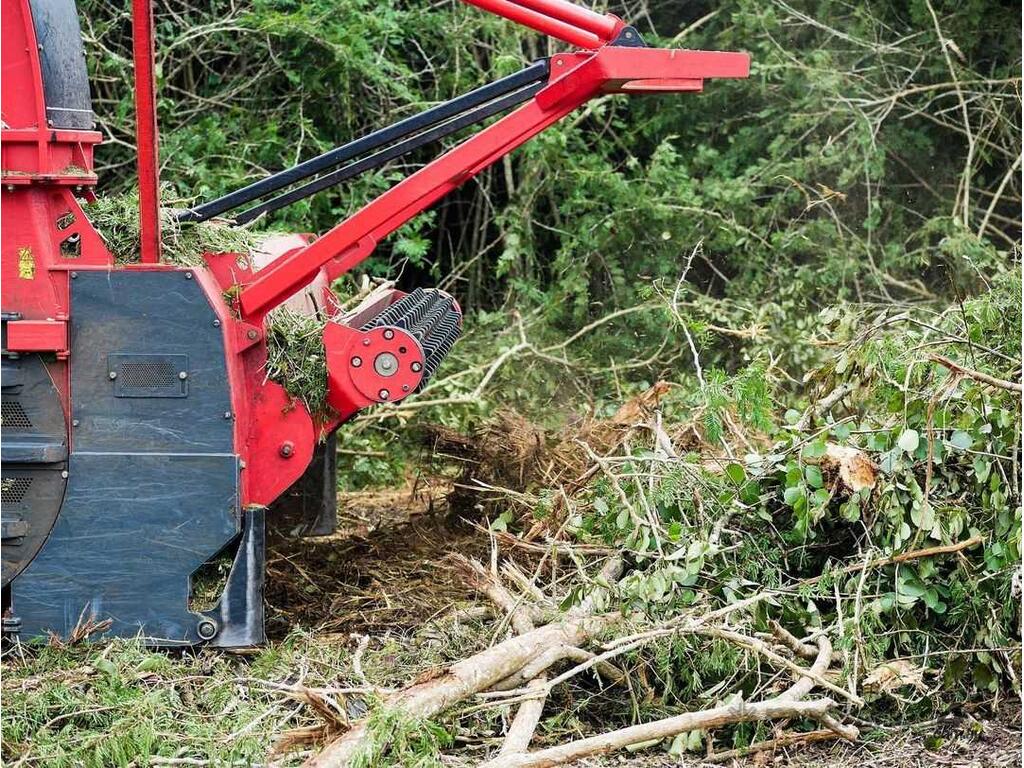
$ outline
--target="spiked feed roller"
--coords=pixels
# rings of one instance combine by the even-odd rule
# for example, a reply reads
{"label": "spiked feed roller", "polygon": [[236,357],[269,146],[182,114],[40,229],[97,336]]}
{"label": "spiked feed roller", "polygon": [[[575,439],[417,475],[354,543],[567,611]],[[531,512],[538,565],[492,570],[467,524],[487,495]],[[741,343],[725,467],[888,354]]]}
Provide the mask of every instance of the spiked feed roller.
{"label": "spiked feed roller", "polygon": [[[382,239],[476,174],[597,95],[701,91],[707,79],[747,77],[747,54],[651,48],[623,20],[560,0],[466,0],[478,7],[565,42],[570,49],[180,214],[181,221],[201,222],[215,216],[240,225],[475,125],[480,128],[318,237],[273,235],[259,246],[263,264],[256,266],[252,254],[203,253],[202,266],[185,268],[161,260],[152,8],[147,0],[132,1],[140,239],[133,263],[117,264],[82,205],[95,199],[94,147],[102,140],[95,123],[77,13],[73,0],[0,0],[2,4],[2,501],[3,632],[21,638],[69,637],[83,623],[95,629],[91,638],[139,636],[152,645],[249,646],[263,641],[264,526],[269,517],[298,515],[302,533],[329,533],[335,514],[334,452],[340,426],[363,409],[411,396],[431,379],[461,333],[462,313],[454,298],[439,290],[389,291],[342,315],[328,286],[367,258]],[[286,303],[325,322],[327,412],[312,414],[267,375],[267,314]],[[233,562],[214,600],[201,606],[193,594],[197,577],[217,557]]]}

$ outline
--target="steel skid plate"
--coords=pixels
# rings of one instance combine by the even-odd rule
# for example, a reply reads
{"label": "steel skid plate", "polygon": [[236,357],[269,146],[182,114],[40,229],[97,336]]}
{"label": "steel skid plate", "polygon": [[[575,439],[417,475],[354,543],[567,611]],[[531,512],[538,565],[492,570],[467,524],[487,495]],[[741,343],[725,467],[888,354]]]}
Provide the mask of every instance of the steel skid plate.
{"label": "steel skid plate", "polygon": [[[23,639],[55,634],[66,637],[85,622],[110,624],[93,636],[143,637],[150,644],[179,645],[205,642],[225,646],[243,646],[263,642],[262,590],[264,559],[263,512],[242,513],[239,504],[239,461],[234,452],[231,407],[222,332],[201,285],[181,271],[80,271],[71,283],[71,338],[72,444],[65,497],[54,527],[38,555],[11,584],[11,611]],[[210,559],[231,552],[235,558],[220,599],[208,610],[189,609],[191,579]]]}

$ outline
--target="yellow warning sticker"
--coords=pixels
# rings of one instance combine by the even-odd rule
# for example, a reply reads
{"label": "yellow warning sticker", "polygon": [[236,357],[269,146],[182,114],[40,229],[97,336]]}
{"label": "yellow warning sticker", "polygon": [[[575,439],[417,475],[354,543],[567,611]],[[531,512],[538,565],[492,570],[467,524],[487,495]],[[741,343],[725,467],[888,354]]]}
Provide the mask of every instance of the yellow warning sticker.
{"label": "yellow warning sticker", "polygon": [[34,279],[35,273],[35,260],[30,247],[23,247],[18,250],[19,259],[18,264],[19,277],[23,279]]}

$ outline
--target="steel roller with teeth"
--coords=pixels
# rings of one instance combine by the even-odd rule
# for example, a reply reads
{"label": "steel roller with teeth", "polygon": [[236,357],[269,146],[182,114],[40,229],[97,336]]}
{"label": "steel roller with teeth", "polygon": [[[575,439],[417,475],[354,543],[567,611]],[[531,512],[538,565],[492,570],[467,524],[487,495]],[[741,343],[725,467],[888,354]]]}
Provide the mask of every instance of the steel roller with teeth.
{"label": "steel roller with teeth", "polygon": [[454,299],[448,294],[437,289],[426,289],[418,288],[390,306],[362,327],[363,331],[384,326],[392,326],[405,330],[417,339],[424,353],[424,366],[423,377],[416,391],[421,390],[434,374],[461,334],[462,330],[462,315]]}

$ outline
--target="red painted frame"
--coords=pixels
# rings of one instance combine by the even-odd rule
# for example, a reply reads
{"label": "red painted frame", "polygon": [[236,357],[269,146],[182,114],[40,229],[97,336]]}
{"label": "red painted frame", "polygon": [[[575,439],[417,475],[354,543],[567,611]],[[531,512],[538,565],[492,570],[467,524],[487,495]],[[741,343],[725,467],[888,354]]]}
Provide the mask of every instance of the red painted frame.
{"label": "red painted frame", "polygon": [[155,93],[155,79],[152,0],[132,0],[133,57],[134,69],[134,93],[136,116],[137,167],[139,186],[140,237],[141,263],[151,264],[159,263],[161,250],[158,151],[158,136]]}

